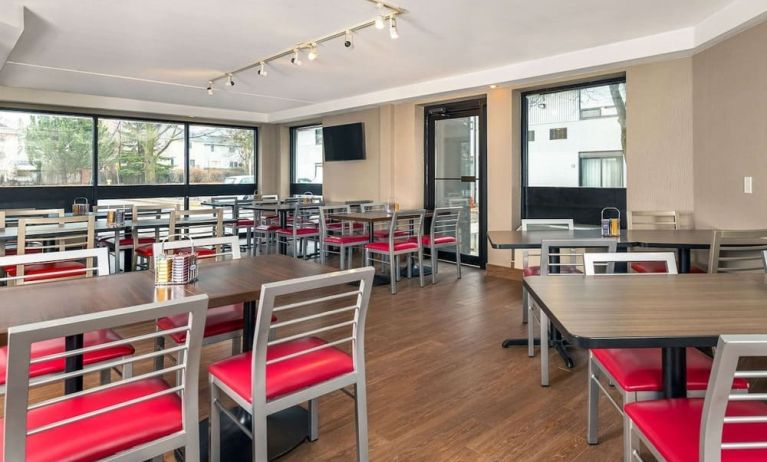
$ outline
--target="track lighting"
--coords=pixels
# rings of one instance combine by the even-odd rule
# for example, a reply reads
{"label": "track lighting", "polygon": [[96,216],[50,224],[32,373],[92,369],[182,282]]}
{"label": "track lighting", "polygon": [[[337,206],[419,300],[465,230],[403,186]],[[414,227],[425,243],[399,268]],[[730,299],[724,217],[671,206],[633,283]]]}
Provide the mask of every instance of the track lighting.
{"label": "track lighting", "polygon": [[300,58],[299,50],[297,48],[293,50],[293,55],[291,59],[291,63],[297,66],[301,66],[302,62]]}
{"label": "track lighting", "polygon": [[316,59],[318,55],[317,52],[317,46],[316,44],[312,44],[309,52],[307,56],[310,61],[312,61]]}
{"label": "track lighting", "polygon": [[233,87],[235,84],[234,79],[233,81],[233,76],[230,72],[227,76],[227,84],[228,86]]}
{"label": "track lighting", "polygon": [[344,46],[347,48],[351,48],[353,45],[352,37],[352,33],[351,30],[346,30],[345,33],[345,37]]}
{"label": "track lighting", "polygon": [[399,38],[399,36],[397,28],[396,17],[392,15],[389,20],[389,31],[390,37],[391,39],[395,39]]}
{"label": "track lighting", "polygon": [[264,77],[268,76],[267,75],[267,71],[265,67],[265,63],[262,61],[257,72],[259,76]]}
{"label": "track lighting", "polygon": [[384,29],[385,25],[385,18],[381,15],[380,15],[375,18],[374,22],[375,28],[380,30]]}
{"label": "track lighting", "polygon": [[207,88],[206,88],[208,95],[213,95],[213,82],[211,81],[209,81],[208,84]]}

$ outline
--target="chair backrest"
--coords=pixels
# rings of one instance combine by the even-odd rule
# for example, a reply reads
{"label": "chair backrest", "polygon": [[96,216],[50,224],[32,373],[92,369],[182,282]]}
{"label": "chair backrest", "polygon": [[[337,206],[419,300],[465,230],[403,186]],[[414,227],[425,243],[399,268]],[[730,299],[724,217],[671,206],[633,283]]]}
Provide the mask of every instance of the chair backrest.
{"label": "chair backrest", "polygon": [[759,410],[737,416],[725,416],[729,404],[737,406],[743,402],[766,401],[767,397],[764,393],[733,393],[732,388],[733,379],[761,379],[767,376],[767,370],[738,370],[742,358],[760,358],[767,357],[767,335],[722,335],[719,339],[712,369],[704,401],[700,432],[700,460],[704,462],[719,462],[722,458],[722,452],[727,451],[733,453],[742,450],[767,448],[767,435],[761,433],[761,439],[743,437],[737,439],[738,443],[722,443],[722,436],[726,424],[734,434],[745,424],[764,424],[767,414],[767,405]]}
{"label": "chair backrest", "polygon": [[220,207],[213,209],[175,210],[171,213],[169,227],[169,239],[177,239],[180,234],[196,240],[202,238],[223,236],[223,211]]}
{"label": "chair backrest", "polygon": [[129,203],[122,203],[120,204],[98,205],[92,205],[92,211],[96,213],[111,210],[123,209],[127,211],[132,211],[135,204]]}
{"label": "chair backrest", "polygon": [[[587,249],[600,249],[604,252],[613,253],[617,252],[617,239],[601,238],[594,238],[592,239],[543,240],[541,244],[540,271],[541,276],[553,274],[565,275],[582,274],[585,272],[584,256]],[[558,273],[553,269],[558,267]]]}
{"label": "chair backrest", "polygon": [[319,206],[321,236],[323,237],[332,234],[351,234],[354,225],[350,222],[330,217],[329,215],[337,213],[350,213],[351,209],[350,205],[335,205],[331,206]]}
{"label": "chair backrest", "polygon": [[460,241],[460,227],[463,207],[448,207],[446,208],[436,208],[433,213],[430,231],[430,242],[434,243],[436,238],[445,237],[452,237],[456,239],[456,242]]}
{"label": "chair backrest", "polygon": [[[584,256],[585,275],[592,275],[601,274],[596,272],[596,266],[605,269],[605,274],[610,274],[614,273],[614,263],[654,262],[663,262],[666,266],[665,274],[678,274],[675,256],[673,252],[624,252],[620,253],[586,253]],[[650,275],[658,273],[618,273],[629,275]]]}
{"label": "chair backrest", "polygon": [[573,219],[522,219],[518,230],[523,231],[548,230],[553,229],[563,229],[574,230],[574,223]]}
{"label": "chair backrest", "polygon": [[[367,267],[265,284],[261,288],[253,349],[252,376],[254,406],[264,405],[266,400],[265,378],[267,366],[325,349],[345,345],[350,347],[354,370],[353,374],[364,374],[364,345],[365,323],[375,270],[371,267]],[[267,348],[299,340],[316,338],[321,333],[327,342],[274,359],[267,360]],[[273,313],[279,317],[279,321],[271,322]]]}
{"label": "chair backrest", "polygon": [[275,194],[273,195],[261,195],[259,201],[266,202],[273,202],[271,201],[278,202],[279,200],[279,196]]}
{"label": "chair backrest", "polygon": [[94,240],[95,219],[93,215],[83,216],[47,218],[23,218],[19,220],[17,239],[17,254],[21,255],[33,250],[39,252],[73,250],[94,248]]}
{"label": "chair backrest", "polygon": [[[0,273],[0,284],[4,283],[10,286],[20,285],[96,276],[109,276],[109,253],[106,247],[54,252],[44,252],[5,256],[0,256],[0,268],[16,267],[15,274]],[[44,277],[35,274],[25,275],[25,265],[48,264],[70,262],[82,262],[86,262],[84,267],[67,267],[63,265],[58,269],[47,272]]]}
{"label": "chair backrest", "polygon": [[369,203],[364,203],[360,204],[360,208],[361,212],[386,211],[387,207],[387,204],[380,202],[371,202]]}
{"label": "chair backrest", "polygon": [[628,229],[647,230],[674,230],[679,229],[680,218],[678,211],[629,211],[627,215],[627,223]]}
{"label": "chair backrest", "polygon": [[0,229],[17,226],[20,219],[27,218],[39,218],[64,217],[65,213],[64,209],[8,209],[4,210],[0,210]]}
{"label": "chair backrest", "polygon": [[[172,206],[157,204],[141,204],[143,205],[133,204],[130,219],[134,225],[139,224],[143,221],[158,220],[166,220],[170,223],[170,218],[173,211],[178,210],[178,206]],[[132,231],[133,243],[134,248],[141,246],[141,239],[147,237],[152,237],[155,241],[159,241],[169,235],[167,226],[152,228],[146,228],[140,227],[134,227]]]}
{"label": "chair backrest", "polygon": [[417,210],[405,210],[393,212],[389,225],[388,234],[389,248],[394,249],[394,245],[415,240],[420,248],[422,244],[423,230],[425,218],[425,209],[419,209]]}
{"label": "chair backrest", "polygon": [[765,271],[765,265],[762,252],[767,250],[767,230],[718,230],[714,233],[709,255],[709,273]]}
{"label": "chair backrest", "polygon": [[[9,462],[26,461],[26,441],[29,436],[57,429],[79,421],[170,395],[180,396],[182,404],[181,431],[157,441],[167,445],[173,437],[178,441],[197,437],[198,427],[197,387],[200,351],[209,297],[200,295],[163,303],[155,303],[29,324],[10,328],[8,338],[7,389],[5,397],[4,460]],[[56,373],[30,380],[29,375],[30,365],[67,358],[80,354],[123,345],[135,345],[139,342],[152,343],[158,337],[181,332],[187,333],[185,343],[156,351],[147,344],[149,352],[86,366],[81,371]],[[30,405],[29,396],[31,390],[61,382],[65,379],[108,370],[112,368],[160,357],[169,354],[179,357],[179,362],[159,370],[155,369],[78,392],[54,397]],[[173,386],[157,387],[137,397],[132,394],[108,405],[99,403],[98,398],[91,401],[94,405],[81,410],[78,414],[40,424],[28,421],[28,411],[78,400],[85,400],[97,393],[120,390],[124,386],[140,381],[159,381],[180,371],[181,381]],[[55,353],[31,359],[31,350],[34,343],[93,331],[151,322],[151,332],[65,352]],[[154,320],[161,317],[187,315],[187,324],[171,329],[154,329]],[[134,459],[141,460],[146,453],[138,453]],[[184,445],[183,443],[166,447],[173,448]],[[79,410],[74,403],[73,412]]]}
{"label": "chair backrest", "polygon": [[192,244],[197,248],[203,247],[216,249],[214,254],[202,254],[198,255],[199,259],[215,258],[218,262],[228,258],[237,259],[241,259],[241,251],[238,236],[222,236],[220,237],[213,237],[194,239],[193,243],[186,239],[171,240],[153,244],[153,255],[160,255],[167,250],[190,249]]}

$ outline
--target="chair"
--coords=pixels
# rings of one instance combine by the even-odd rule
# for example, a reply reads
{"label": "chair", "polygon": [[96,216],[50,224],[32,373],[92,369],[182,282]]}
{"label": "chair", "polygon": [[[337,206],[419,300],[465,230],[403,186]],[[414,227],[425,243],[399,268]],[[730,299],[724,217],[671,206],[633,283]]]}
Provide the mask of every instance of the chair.
{"label": "chair", "polygon": [[[204,346],[228,340],[232,341],[231,351],[233,355],[241,352],[241,345],[242,331],[244,327],[243,304],[237,304],[212,308],[207,312],[202,344]],[[241,253],[238,236],[226,236],[224,237],[202,238],[194,241],[195,245],[207,246],[215,248],[215,253],[201,255],[200,260],[214,258],[219,261],[229,258],[234,259],[241,259]],[[169,250],[175,251],[183,249],[189,249],[189,242],[184,240],[177,240],[154,244],[153,254],[158,255]],[[184,325],[187,321],[183,315],[175,317],[163,317],[157,320],[157,328],[163,330],[172,330]],[[186,333],[180,332],[166,336],[175,344],[183,344],[186,339]],[[163,347],[165,337],[157,337],[158,346]]]}
{"label": "chair", "polygon": [[714,234],[709,256],[709,273],[716,273],[765,271],[765,264],[763,258],[763,251],[767,250],[767,230],[716,230]]}
{"label": "chair", "polygon": [[[359,204],[361,213],[370,212],[388,212],[389,208],[388,204],[381,202],[370,202]],[[376,229],[376,223],[371,223],[365,226],[372,226],[374,239],[380,240],[384,240],[388,238],[388,228],[382,228]]]}
{"label": "chair", "polygon": [[[540,274],[536,276],[547,277],[552,275],[571,276],[583,276],[583,260],[587,249],[599,249],[613,253],[617,251],[617,239],[600,239],[545,240],[541,241]],[[550,337],[549,333],[550,327],[548,318],[543,311],[539,310],[541,368],[541,386],[549,386],[549,357],[548,353]],[[528,356],[534,357],[534,321],[528,323]],[[535,315],[534,304],[530,304],[528,308],[528,317],[532,321],[536,319]]]}
{"label": "chair", "polygon": [[[223,236],[223,210],[219,208],[217,209],[175,210],[170,211],[170,216],[168,230],[168,240],[175,240],[185,237],[194,241],[200,239],[212,237],[219,237]],[[137,247],[135,251],[135,254],[148,262],[148,267],[153,268],[154,244]],[[216,251],[202,247],[194,246],[198,256],[206,256],[214,255]],[[190,247],[187,241],[186,248]]]}
{"label": "chair", "polygon": [[752,393],[744,394],[732,389],[733,382],[748,379],[760,379],[767,376],[767,371],[755,370],[738,370],[742,358],[762,358],[767,356],[767,335],[722,335],[719,339],[707,389],[704,398],[687,398],[646,401],[629,404],[625,408],[631,435],[628,454],[638,459],[640,442],[647,446],[652,454],[660,460],[671,462],[687,462],[700,460],[704,462],[735,461],[758,461],[767,460],[767,406],[764,393]]}
{"label": "chair", "polygon": [[[540,231],[564,229],[569,230],[574,230],[574,223],[573,219],[522,219],[518,231]],[[530,250],[522,250],[523,264],[523,276],[540,275],[540,266],[529,266],[529,258],[531,254]],[[525,287],[522,288],[522,316],[523,324],[528,323],[529,301],[529,295]]]}
{"label": "chair", "polygon": [[[392,294],[396,294],[396,284],[399,279],[400,262],[399,257],[404,254],[407,259],[408,276],[410,278],[412,266],[410,260],[413,256],[417,256],[419,268],[419,278],[420,286],[424,287],[423,266],[423,224],[426,210],[418,210],[417,215],[407,214],[401,216],[402,212],[393,212],[388,228],[386,241],[378,241],[365,244],[365,266],[371,266],[371,261],[376,261],[382,264],[388,264],[390,271],[390,285]],[[373,255],[379,255],[387,258],[374,258]]]}
{"label": "chair", "polygon": [[[2,451],[5,462],[80,460],[132,461],[152,459],[177,448],[185,448],[186,460],[199,460],[197,381],[204,314],[207,308],[207,295],[189,297],[176,301],[137,306],[13,327],[9,330],[8,390],[5,401],[5,418],[2,423],[5,443]],[[30,352],[37,343],[100,329],[107,329],[150,321],[162,315],[186,315],[190,321],[182,328],[188,335],[189,340],[175,349],[183,353],[181,363],[164,370],[148,372],[131,378],[30,404],[27,399],[30,389],[59,382],[68,377],[107,370],[115,365],[131,363],[167,353],[160,351],[127,358],[115,362],[89,366],[79,371],[56,374],[43,379],[29,380],[29,372],[34,366]],[[165,332],[140,335],[101,345],[105,348],[146,340]],[[173,387],[162,379],[163,374],[180,370],[184,378]],[[65,355],[86,354],[92,347],[69,351]],[[57,353],[43,357],[59,360],[62,355]]]}
{"label": "chair", "polygon": [[[631,230],[676,230],[681,229],[680,214],[676,211],[628,211],[627,216],[627,227]],[[666,269],[663,262],[653,261],[633,261],[630,267],[634,272],[645,273],[665,273]],[[690,273],[705,273],[706,271],[696,266],[692,266]]]}
{"label": "chair", "polygon": [[278,202],[279,202],[279,196],[275,194],[273,195],[261,195],[260,197],[260,201],[267,202],[271,201]]}
{"label": "chair", "polygon": [[462,212],[462,207],[448,207],[446,208],[438,208],[434,210],[429,234],[423,236],[423,247],[429,248],[432,267],[432,284],[436,284],[438,271],[438,253],[440,248],[453,248],[455,253],[457,274],[458,279],[462,278],[461,271],[461,235],[460,228]]}
{"label": "chair", "polygon": [[[598,444],[598,414],[599,390],[603,391],[605,396],[624,418],[624,460],[630,461],[630,427],[623,409],[627,404],[639,401],[658,399],[663,398],[662,353],[660,348],[623,348],[621,349],[595,349],[589,351],[589,375],[587,440],[589,444]],[[614,263],[648,262],[661,265],[666,269],[665,274],[677,274],[677,267],[674,253],[668,252],[659,253],[643,252],[630,253],[589,253],[584,256],[586,276],[594,276],[598,266],[606,270],[603,274],[610,274]],[[708,383],[712,362],[708,356],[694,348],[688,348],[686,353],[687,357],[687,389],[691,395],[702,395],[705,391]],[[621,403],[617,404],[600,380],[602,376],[606,377],[621,397]],[[740,379],[733,385],[740,390],[748,390],[748,383]],[[640,277],[644,273],[622,273],[630,277]]]}
{"label": "chair", "polygon": [[256,225],[256,213],[254,210],[242,207],[243,205],[252,203],[252,201],[244,201],[235,199],[233,207],[233,216],[236,217],[236,221],[230,225],[232,232],[232,234],[239,237],[241,234],[241,230],[245,229],[245,235],[246,243],[245,247],[249,253],[253,253],[254,232]]}
{"label": "chair", "polygon": [[276,231],[280,229],[278,218],[276,213],[276,209],[279,205],[277,201],[269,199],[255,202],[252,204],[270,205],[274,205],[275,211],[254,210],[254,218],[255,226],[253,231],[254,237],[254,247],[256,256],[261,253],[261,244],[263,241],[265,248],[265,253],[269,254],[272,247],[276,245]]}
{"label": "chair", "polygon": [[[65,217],[64,209],[6,209],[0,211],[0,230],[12,227],[17,227],[20,219],[27,218],[40,218]],[[18,252],[13,242],[9,249],[5,242],[0,242],[0,256],[5,255],[14,255]],[[28,253],[32,251],[42,251],[42,249],[33,249],[29,245],[26,250]]]}
{"label": "chair", "polygon": [[[149,246],[166,238],[169,233],[168,227],[158,226],[146,227],[141,224],[150,221],[167,221],[169,224],[171,215],[174,211],[178,210],[178,206],[170,207],[158,204],[156,205],[147,204],[145,205],[133,205],[131,212],[132,229],[130,235],[120,240],[119,245],[121,248],[124,244],[132,248],[132,257],[131,266],[135,269],[139,269],[139,254],[136,250]],[[145,267],[151,268],[153,264],[150,258]]]}
{"label": "chair", "polygon": [[313,219],[313,213],[317,211],[317,207],[311,207],[295,203],[293,213],[292,223],[288,223],[287,228],[281,228],[275,231],[278,243],[292,244],[293,254],[293,258],[299,258],[299,247],[301,247],[302,254],[305,258],[308,253],[308,240],[319,240],[320,232],[318,225]]}
{"label": "chair", "polygon": [[[342,206],[323,206],[319,207],[320,217],[320,259],[322,264],[325,264],[327,255],[331,253],[337,253],[340,257],[340,269],[343,270],[347,267],[346,263],[348,260],[348,268],[353,267],[353,254],[354,248],[360,248],[369,242],[369,238],[367,234],[354,233],[356,227],[353,223],[328,217],[334,213],[350,213],[350,205]],[[339,251],[331,251],[330,248],[337,248]]]}
{"label": "chair", "polygon": [[[0,257],[0,267],[10,267],[17,268],[15,274],[0,277],[0,285],[5,284],[15,286],[57,280],[109,275],[109,256],[106,248],[87,249],[56,252],[35,253]],[[37,378],[63,371],[65,366],[63,359],[41,363],[38,359],[48,355],[64,353],[65,347],[64,338],[56,338],[44,341],[35,342],[30,355],[35,362],[29,370],[30,377]],[[133,347],[127,343],[90,352],[83,354],[83,362],[85,366],[131,356],[135,353]],[[88,331],[84,336],[84,346],[92,347],[122,340],[117,333],[108,329]],[[3,345],[0,349],[0,393],[5,393],[8,359],[8,347]],[[38,273],[25,272],[24,268],[38,267],[44,265],[51,268],[44,278]],[[131,376],[130,363],[123,365],[121,373],[123,377]],[[102,383],[108,383],[111,379],[108,368],[101,378]]]}
{"label": "chair", "polygon": [[[250,435],[253,441],[253,462],[267,462],[267,416],[309,401],[310,419],[310,440],[318,438],[317,398],[335,391],[345,391],[346,387],[353,386],[356,411],[357,441],[357,461],[368,461],[366,386],[364,337],[366,316],[374,275],[373,268],[360,268],[328,274],[266,284],[262,285],[253,350],[209,366],[211,398],[210,423],[210,462],[220,462],[220,413],[238,423],[237,417],[219,400],[223,393],[252,416]],[[274,336],[279,340],[270,340],[270,331],[276,331],[288,327],[289,335]],[[275,313],[285,314],[292,319],[275,323],[270,320]],[[338,349],[342,345],[348,345],[351,353]],[[319,338],[318,334],[333,336],[327,340]]]}

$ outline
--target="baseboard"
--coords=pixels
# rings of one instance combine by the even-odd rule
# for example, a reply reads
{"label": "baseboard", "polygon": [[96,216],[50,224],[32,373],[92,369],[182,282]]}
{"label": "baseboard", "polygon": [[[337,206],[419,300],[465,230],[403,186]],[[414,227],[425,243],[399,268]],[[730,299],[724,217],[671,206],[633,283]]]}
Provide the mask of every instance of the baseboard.
{"label": "baseboard", "polygon": [[506,267],[497,265],[487,264],[486,271],[487,276],[502,278],[517,281],[522,281],[523,277],[523,274],[521,270],[514,268]]}

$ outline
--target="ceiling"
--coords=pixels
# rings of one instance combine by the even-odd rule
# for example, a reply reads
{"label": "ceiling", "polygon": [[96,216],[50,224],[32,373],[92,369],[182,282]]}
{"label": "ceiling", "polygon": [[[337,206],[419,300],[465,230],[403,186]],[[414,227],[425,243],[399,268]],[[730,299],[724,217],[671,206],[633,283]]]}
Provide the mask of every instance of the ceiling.
{"label": "ceiling", "polygon": [[[408,11],[398,19],[400,39],[391,41],[386,30],[367,29],[355,35],[354,48],[346,49],[340,39],[320,45],[318,60],[295,67],[285,58],[270,64],[268,77],[259,77],[254,70],[236,76],[236,86],[206,94],[207,80],[294,45],[375,17],[376,5],[364,0],[231,0],[224,2],[193,0],[3,0],[0,22],[9,22],[26,6],[23,30],[0,72],[0,87],[36,89],[261,114],[265,120],[295,118],[329,110],[442,90],[447,82],[456,85],[513,80],[518,77],[509,70],[524,64],[543,63],[560,55],[571,56],[617,43],[642,43],[650,54],[699,45],[700,27],[722,17],[712,28],[723,33],[767,11],[767,2],[760,0],[735,0],[481,0],[391,0]],[[659,34],[684,32],[691,42],[676,44],[673,35],[655,37]],[[550,72],[545,66],[528,68],[528,74]],[[604,49],[601,60],[619,60]],[[737,5],[740,17],[731,20],[732,12]],[[476,76],[462,82],[460,76]],[[392,90],[410,88],[409,93]]]}

